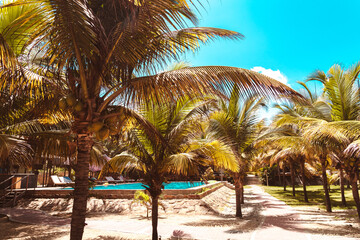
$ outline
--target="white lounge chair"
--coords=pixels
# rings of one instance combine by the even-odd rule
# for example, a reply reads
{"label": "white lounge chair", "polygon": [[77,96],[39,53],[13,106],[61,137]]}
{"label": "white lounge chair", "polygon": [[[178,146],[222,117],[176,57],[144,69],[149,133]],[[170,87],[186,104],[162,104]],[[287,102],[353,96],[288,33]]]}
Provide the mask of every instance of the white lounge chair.
{"label": "white lounge chair", "polygon": [[69,177],[63,176],[65,177],[59,177],[60,181],[66,183],[66,184],[71,185],[75,184],[75,182],[73,182]]}
{"label": "white lounge chair", "polygon": [[125,181],[123,180],[115,180],[113,177],[109,176],[110,177],[105,177],[106,181],[108,181],[110,183],[120,183]]}
{"label": "white lounge chair", "polygon": [[52,182],[53,182],[55,186],[67,186],[68,184],[64,182],[63,183],[57,175],[53,175],[51,176]]}

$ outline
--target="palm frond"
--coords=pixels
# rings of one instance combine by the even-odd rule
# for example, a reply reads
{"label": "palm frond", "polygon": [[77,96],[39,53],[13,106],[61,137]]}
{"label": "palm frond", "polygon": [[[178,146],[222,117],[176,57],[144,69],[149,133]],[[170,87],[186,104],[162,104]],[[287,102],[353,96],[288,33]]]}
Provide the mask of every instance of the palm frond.
{"label": "palm frond", "polygon": [[13,136],[8,135],[0,134],[0,165],[4,168],[10,168],[17,165],[23,167],[30,167],[33,159],[33,150],[29,144],[23,139],[17,138]]}
{"label": "palm frond", "polygon": [[127,102],[143,102],[147,99],[152,98],[159,102],[165,102],[175,98],[175,96],[193,96],[195,93],[209,95],[223,95],[220,93],[225,93],[232,89],[234,84],[238,85],[241,96],[246,97],[256,93],[267,98],[277,98],[281,95],[301,101],[303,100],[301,95],[285,85],[267,76],[248,70],[239,68],[219,66],[208,66],[204,67],[194,67],[160,73],[156,75],[136,78],[130,81],[107,98],[101,106],[105,106],[119,96],[123,96]]}
{"label": "palm frond", "polygon": [[344,153],[345,157],[352,158],[360,159],[360,140],[356,140],[348,145],[344,151]]}
{"label": "palm frond", "polygon": [[109,170],[115,171],[120,173],[134,170],[134,169],[140,172],[144,173],[145,171],[145,167],[141,161],[133,155],[126,152],[117,155],[109,160],[103,167],[99,175],[99,179],[100,178],[106,174],[107,174]]}

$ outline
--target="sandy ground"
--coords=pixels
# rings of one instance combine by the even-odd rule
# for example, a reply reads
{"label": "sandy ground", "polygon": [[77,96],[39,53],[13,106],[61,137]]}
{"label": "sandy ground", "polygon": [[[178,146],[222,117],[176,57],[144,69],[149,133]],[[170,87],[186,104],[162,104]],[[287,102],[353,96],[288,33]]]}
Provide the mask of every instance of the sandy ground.
{"label": "sandy ground", "polygon": [[[195,227],[197,235],[211,231],[213,239],[250,239],[253,233],[263,221],[263,216],[246,216],[241,220],[233,218],[226,218],[213,215],[172,215],[170,216],[164,216],[159,219],[159,225],[167,225],[170,231],[176,230],[180,230],[187,234],[194,235],[193,229],[187,229],[186,227]],[[137,226],[145,225],[142,230],[150,227],[151,221],[144,216],[128,214],[127,215],[109,214],[91,214],[87,219],[88,225],[85,230],[84,239],[107,239],[111,240],[120,239],[149,239],[149,234],[137,234],[121,232],[116,228],[125,225],[131,231],[131,223],[137,221]],[[317,235],[322,234],[336,236],[345,236],[360,239],[360,230],[359,223],[353,222],[353,219],[348,217],[348,213],[344,212],[339,212],[327,214],[314,208],[301,210],[297,209],[301,216],[302,222],[302,231],[308,232]],[[0,239],[69,239],[69,227],[56,227],[38,224],[32,225],[10,222],[5,216],[0,219],[0,226],[1,232]],[[106,227],[96,223],[102,223],[107,225]],[[170,236],[164,236],[164,240]],[[321,239],[331,239],[329,237]]]}
{"label": "sandy ground", "polygon": [[[211,232],[212,239],[252,239],[253,232],[263,223],[264,217],[255,215],[239,220],[235,218],[226,218],[213,215],[172,215],[170,216],[164,216],[159,219],[159,225],[166,225],[171,234],[175,230],[179,230],[188,235],[196,239],[207,239],[196,237],[202,234],[205,235]],[[106,239],[110,240],[131,239],[149,239],[149,235],[139,233],[151,227],[151,220],[139,215],[97,214],[91,214],[87,219],[88,226],[85,228],[84,239]],[[312,239],[330,239],[330,236],[345,236],[351,238],[360,239],[360,228],[359,223],[352,222],[346,213],[337,213],[327,214],[314,209],[305,209],[299,212],[302,220],[302,229],[296,229],[298,230],[318,235],[324,235],[328,238],[312,237]],[[0,239],[60,239],[62,240],[69,239],[69,226],[57,227],[37,224],[35,225],[16,223],[9,221],[6,216],[0,219],[0,226],[1,232]],[[135,220],[138,223],[135,225],[141,229],[137,234],[122,232],[121,226],[125,226],[130,231],[134,230],[132,224]],[[162,239],[169,239],[170,236],[168,232]]]}
{"label": "sandy ground", "polygon": [[[265,194],[261,193],[256,197],[253,192],[248,197],[253,199],[249,201],[257,202],[261,204],[245,205],[251,207],[253,211],[245,211],[244,219],[238,219],[231,217],[222,217],[215,214],[161,214],[159,220],[159,233],[163,239],[168,239],[177,230],[179,235],[192,239],[224,239],[259,240],[263,239],[320,240],[360,239],[360,225],[354,210],[338,211],[328,213],[316,208],[308,208],[284,209],[288,208]],[[102,213],[90,213],[87,217],[86,226],[83,239],[106,239],[110,240],[131,239],[149,239],[151,231],[151,220],[145,217],[145,214],[133,213],[120,214]],[[48,226],[43,224],[24,224],[11,222],[5,217],[0,217],[0,239],[69,239],[69,225],[61,227]],[[302,237],[278,236],[279,233],[283,234],[294,233]],[[52,213],[65,218],[70,218],[70,213],[65,213]],[[280,214],[283,209],[284,214]]]}

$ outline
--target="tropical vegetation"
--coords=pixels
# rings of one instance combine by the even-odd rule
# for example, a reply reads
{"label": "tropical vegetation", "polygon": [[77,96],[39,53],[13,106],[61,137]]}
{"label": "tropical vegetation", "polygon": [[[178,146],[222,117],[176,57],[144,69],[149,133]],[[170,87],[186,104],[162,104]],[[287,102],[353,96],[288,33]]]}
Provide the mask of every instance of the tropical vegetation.
{"label": "tropical vegetation", "polygon": [[[4,27],[0,37],[1,60],[1,85],[14,89],[28,90],[38,97],[42,97],[42,87],[51,81],[51,98],[58,103],[59,110],[63,113],[71,115],[71,132],[75,135],[76,153],[74,202],[71,226],[71,239],[81,239],[85,223],[86,203],[88,192],[88,176],[91,149],[94,143],[93,134],[100,140],[104,140],[121,129],[122,106],[114,104],[133,105],[143,103],[148,99],[164,102],[180,96],[190,95],[196,92],[204,94],[219,94],[227,89],[231,83],[239,84],[241,90],[247,92],[251,89],[263,93],[275,94],[280,93],[298,95],[291,89],[262,75],[243,69],[228,67],[197,67],[183,69],[152,75],[159,68],[170,61],[176,59],[186,50],[196,50],[200,44],[219,37],[239,39],[243,36],[236,32],[222,29],[193,27],[184,29],[189,23],[195,25],[198,20],[191,9],[192,1],[183,1],[161,0],[153,2],[141,1],[95,1],[57,0],[53,1],[43,0],[23,1],[19,0],[0,7],[4,16],[13,8],[29,8]],[[8,36],[21,36],[25,33],[26,37],[22,38],[22,48],[28,51],[23,64],[17,56],[15,51],[7,41]],[[32,67],[32,75],[39,76],[34,80],[26,75],[27,67]],[[109,124],[119,117],[119,125],[111,130]]]}
{"label": "tropical vegetation", "polygon": [[[170,62],[178,61],[187,51],[196,51],[201,45],[218,38],[238,40],[244,37],[235,31],[206,27],[197,27],[197,18],[193,10],[196,3],[190,0],[159,0],[151,2],[139,0],[79,1],[75,0],[4,1],[0,8],[0,143],[0,167],[11,173],[13,166],[33,167],[37,159],[56,157],[66,159],[75,171],[74,199],[71,226],[71,239],[82,239],[89,188],[89,165],[104,165],[102,172],[137,173],[152,200],[139,192],[136,199],[151,206],[153,231],[152,238],[157,239],[158,212],[159,198],[165,183],[176,176],[189,180],[197,179],[215,171],[226,170],[234,180],[236,197],[236,217],[242,217],[241,205],[244,201],[245,174],[261,166],[268,171],[276,170],[286,191],[286,170],[290,170],[292,194],[295,198],[297,173],[301,174],[304,202],[312,202],[313,195],[307,193],[308,184],[312,177],[321,176],[326,211],[332,212],[330,180],[339,181],[341,203],[345,206],[349,201],[345,188],[346,180],[351,186],[353,199],[360,219],[360,201],[358,188],[360,160],[360,99],[359,84],[360,62],[346,69],[336,63],[326,72],[318,70],[310,74],[306,82],[298,82],[303,88],[303,96],[289,87],[261,74],[245,69],[222,66],[191,67],[183,63],[177,64],[167,71],[162,71]],[[287,101],[274,106],[281,112],[267,125],[257,112],[271,100],[287,97]],[[323,92],[318,96],[311,92],[307,84],[311,80],[323,84]],[[107,154],[111,158],[107,163]]]}

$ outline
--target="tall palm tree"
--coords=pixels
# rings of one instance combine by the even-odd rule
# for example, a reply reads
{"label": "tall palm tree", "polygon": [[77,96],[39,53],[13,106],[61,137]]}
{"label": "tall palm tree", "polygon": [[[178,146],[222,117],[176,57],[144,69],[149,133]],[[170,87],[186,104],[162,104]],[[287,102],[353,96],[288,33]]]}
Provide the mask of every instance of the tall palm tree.
{"label": "tall palm tree", "polygon": [[[170,60],[176,59],[187,50],[196,50],[201,43],[220,37],[239,39],[243,36],[233,31],[211,28],[182,28],[190,22],[196,25],[197,19],[190,7],[192,1],[157,0],[152,2],[115,0],[98,1],[58,0],[31,0],[29,1],[16,1],[1,8],[7,8],[32,4],[36,6],[33,10],[21,15],[8,29],[15,31],[24,26],[32,33],[25,46],[41,57],[40,64],[47,70],[41,74],[56,83],[58,87],[57,93],[68,97],[59,102],[59,107],[71,109],[74,118],[71,130],[77,137],[77,162],[75,175],[76,179],[71,227],[71,239],[81,239],[85,223],[86,203],[88,192],[88,183],[87,179],[94,132],[100,140],[109,136],[109,127],[103,127],[106,120],[123,114],[109,106],[115,101],[131,104],[151,98],[161,101],[168,101],[180,95],[188,95],[194,92],[206,94],[216,94],[229,88],[232,82],[238,84],[241,90],[247,92],[251,89],[263,94],[272,94],[299,95],[288,87],[272,79],[248,70],[229,67],[196,67],[177,70],[144,77],[148,72],[153,73]],[[5,78],[4,85],[21,86],[22,81],[13,81]],[[30,26],[25,25],[31,18],[37,20]],[[7,45],[2,44],[5,54]]]}
{"label": "tall palm tree", "polygon": [[[198,139],[204,134],[200,122],[203,114],[209,111],[209,108],[214,104],[214,100],[203,101],[197,98],[192,99],[180,99],[167,105],[162,104],[158,104],[154,101],[149,102],[140,107],[139,111],[144,119],[141,123],[136,125],[127,133],[128,147],[127,151],[121,153],[112,158],[102,170],[102,174],[110,168],[121,173],[125,171],[136,171],[141,176],[145,187],[152,197],[152,223],[153,229],[152,240],[158,239],[157,224],[158,226],[158,200],[163,188],[163,184],[169,174],[174,174],[194,176],[200,176],[202,166],[208,166],[212,161],[215,166],[236,171],[238,170],[238,165],[229,147],[218,140]],[[150,125],[153,131],[148,131]],[[144,123],[149,126],[144,127]]]}
{"label": "tall palm tree", "polygon": [[[359,119],[360,101],[359,88],[356,84],[360,71],[360,61],[347,69],[342,68],[340,65],[336,64],[331,67],[327,73],[319,70],[314,72],[308,77],[307,81],[313,81],[311,80],[319,81],[323,84],[324,88],[324,94],[328,100],[329,104],[331,108],[331,119],[326,121],[338,121],[357,120]],[[344,182],[342,177],[341,180],[341,190],[342,200],[343,204],[346,204],[345,200],[344,187]],[[343,169],[341,168],[341,164],[337,166],[339,167],[340,176],[342,176]],[[341,151],[336,154],[342,155]]]}
{"label": "tall palm tree", "polygon": [[238,171],[232,173],[234,181],[236,197],[236,217],[242,217],[241,204],[243,200],[244,184],[245,176],[248,169],[248,162],[244,155],[246,151],[258,134],[258,125],[260,121],[258,117],[257,112],[264,104],[263,100],[256,95],[250,96],[243,99],[239,88],[235,85],[232,90],[229,102],[220,101],[220,110],[212,114],[210,122],[210,131],[214,132],[217,137],[225,141],[231,148],[238,162],[240,167]]}

